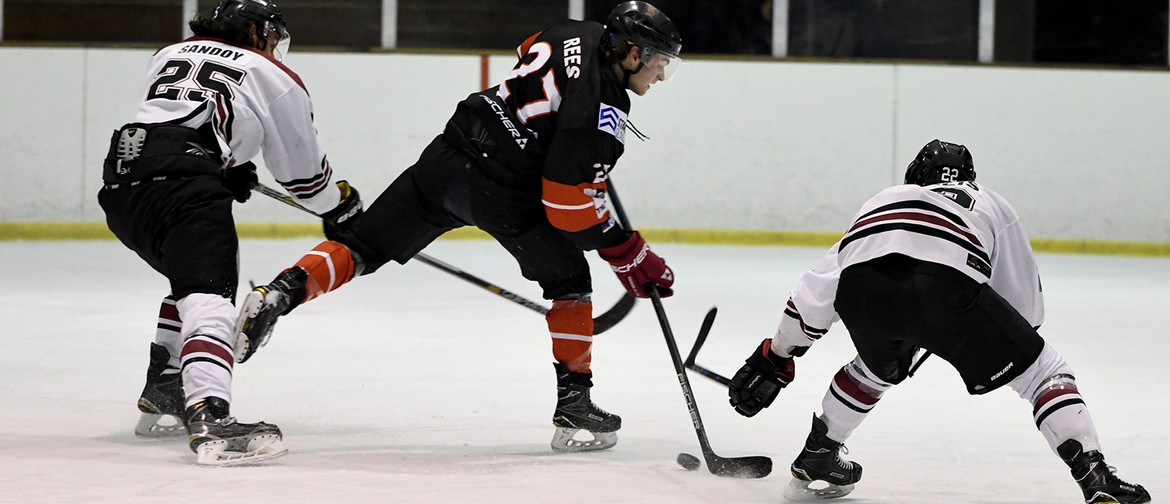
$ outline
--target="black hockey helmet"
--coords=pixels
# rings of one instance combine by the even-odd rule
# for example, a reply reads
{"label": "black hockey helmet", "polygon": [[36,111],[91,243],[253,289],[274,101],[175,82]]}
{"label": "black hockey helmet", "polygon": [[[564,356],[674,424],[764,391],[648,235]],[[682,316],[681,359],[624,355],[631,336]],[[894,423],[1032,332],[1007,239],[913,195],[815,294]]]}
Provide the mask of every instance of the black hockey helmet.
{"label": "black hockey helmet", "polygon": [[266,0],[221,0],[213,14],[213,19],[219,19],[228,21],[245,30],[248,22],[254,22],[259,30],[265,45],[257,48],[266,50],[270,34],[276,33],[278,39],[276,53],[279,60],[286,53],[290,38],[287,28],[287,24],[281,11],[274,2]]}
{"label": "black hockey helmet", "polygon": [[935,139],[925,145],[919,152],[913,161],[908,165],[905,175],[905,183],[923,186],[946,182],[973,181],[977,178],[971,154],[964,145],[946,142]]}
{"label": "black hockey helmet", "polygon": [[602,43],[614,57],[620,58],[627,53],[630,47],[637,46],[641,48],[641,60],[643,64],[650,61],[656,53],[665,56],[667,61],[664,73],[664,80],[669,80],[677,67],[682,44],[681,35],[671,20],[663,13],[651,4],[641,1],[627,1],[617,5],[608,15]]}

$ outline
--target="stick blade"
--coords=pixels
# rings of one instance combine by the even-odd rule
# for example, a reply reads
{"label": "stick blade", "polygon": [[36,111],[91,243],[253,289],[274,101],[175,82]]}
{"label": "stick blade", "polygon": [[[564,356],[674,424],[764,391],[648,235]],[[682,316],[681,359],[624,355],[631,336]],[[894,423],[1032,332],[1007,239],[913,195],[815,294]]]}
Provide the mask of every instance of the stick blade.
{"label": "stick blade", "polygon": [[695,362],[698,353],[705,341],[713,325],[714,320],[717,314],[717,307],[712,307],[706,315],[701,325],[700,330],[690,353],[684,362],[684,367],[691,367]]}
{"label": "stick blade", "polygon": [[772,470],[773,465],[771,458],[764,456],[753,456],[730,458],[725,458],[710,454],[706,460],[709,471],[718,476],[750,479],[767,477]]}
{"label": "stick blade", "polygon": [[594,319],[594,335],[600,334],[605,332],[624,319],[630,312],[634,306],[637,299],[626,292],[622,297],[614,306],[604,313]]}

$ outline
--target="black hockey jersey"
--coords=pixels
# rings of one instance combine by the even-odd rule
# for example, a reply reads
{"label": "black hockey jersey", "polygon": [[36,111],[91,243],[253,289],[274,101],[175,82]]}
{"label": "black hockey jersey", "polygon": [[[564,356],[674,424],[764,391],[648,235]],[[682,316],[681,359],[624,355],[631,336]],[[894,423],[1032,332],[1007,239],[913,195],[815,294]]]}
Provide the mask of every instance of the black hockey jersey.
{"label": "black hockey jersey", "polygon": [[[498,86],[472,95],[461,102],[452,123],[463,123],[459,128],[469,144],[495,162],[481,164],[484,174],[501,185],[524,192],[542,203],[549,222],[587,250],[615,245],[625,239],[606,205],[607,176],[624,149],[627,114],[630,109],[630,100],[625,87],[609,63],[603,60],[599,48],[604,27],[596,22],[568,21],[531,36],[517,48],[518,63]],[[474,120],[460,119],[461,114],[469,114]]]}

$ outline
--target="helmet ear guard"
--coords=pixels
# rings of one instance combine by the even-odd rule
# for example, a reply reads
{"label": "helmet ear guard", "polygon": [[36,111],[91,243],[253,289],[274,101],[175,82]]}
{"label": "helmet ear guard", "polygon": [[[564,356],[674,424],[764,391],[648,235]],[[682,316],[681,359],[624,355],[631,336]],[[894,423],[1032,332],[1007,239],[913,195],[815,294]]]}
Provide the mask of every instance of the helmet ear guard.
{"label": "helmet ear guard", "polygon": [[905,183],[923,186],[941,183],[968,181],[974,181],[976,177],[972,157],[969,151],[964,145],[946,142],[935,139],[925,145],[907,167],[904,178]]}

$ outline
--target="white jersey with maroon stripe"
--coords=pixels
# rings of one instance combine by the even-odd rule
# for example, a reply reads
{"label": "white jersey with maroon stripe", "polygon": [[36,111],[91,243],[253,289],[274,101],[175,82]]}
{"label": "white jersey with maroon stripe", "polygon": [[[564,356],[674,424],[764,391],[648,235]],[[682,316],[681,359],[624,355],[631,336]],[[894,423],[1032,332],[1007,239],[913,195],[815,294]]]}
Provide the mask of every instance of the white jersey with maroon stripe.
{"label": "white jersey with maroon stripe", "polygon": [[337,207],[341,193],[331,181],[331,170],[325,154],[317,140],[310,97],[298,75],[268,55],[253,48],[235,45],[219,39],[194,37],[158,50],[149,63],[146,82],[139,95],[143,98],[134,122],[175,124],[198,129],[210,123],[216,133],[225,167],[246,162],[262,152],[266,166],[280,184],[303,205],[320,214]]}
{"label": "white jersey with maroon stripe", "polygon": [[788,302],[773,348],[784,355],[794,347],[808,346],[826,332],[839,319],[833,305],[841,270],[851,265],[895,253],[951,267],[982,283],[987,283],[1013,306],[1033,327],[1041,326],[1045,315],[1038,269],[1028,238],[1013,207],[1000,195],[973,182],[960,182],[922,187],[909,184],[887,188],[866,202],[857,213],[853,224],[838,243],[831,247],[815,268],[801,277]]}

